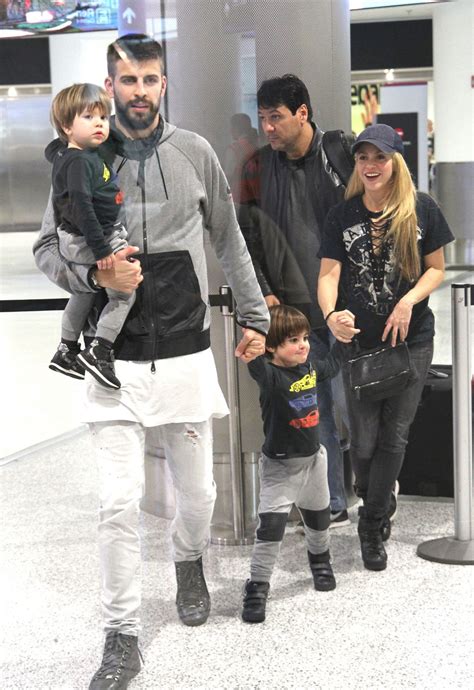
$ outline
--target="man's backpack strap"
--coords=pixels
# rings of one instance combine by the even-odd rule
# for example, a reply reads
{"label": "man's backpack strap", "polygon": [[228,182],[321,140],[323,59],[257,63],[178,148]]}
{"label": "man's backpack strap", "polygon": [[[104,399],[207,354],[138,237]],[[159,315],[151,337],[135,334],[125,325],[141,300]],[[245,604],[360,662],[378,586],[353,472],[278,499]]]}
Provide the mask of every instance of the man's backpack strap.
{"label": "man's backpack strap", "polygon": [[350,149],[354,138],[346,136],[342,130],[333,130],[324,132],[322,139],[323,148],[330,165],[337,174],[346,187],[353,170],[354,164],[354,159]]}

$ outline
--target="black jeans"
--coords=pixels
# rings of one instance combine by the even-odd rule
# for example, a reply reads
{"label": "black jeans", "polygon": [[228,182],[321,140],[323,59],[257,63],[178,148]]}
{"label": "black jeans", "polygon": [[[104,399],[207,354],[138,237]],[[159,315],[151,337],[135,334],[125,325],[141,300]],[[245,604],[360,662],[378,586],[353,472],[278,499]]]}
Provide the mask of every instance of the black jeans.
{"label": "black jeans", "polygon": [[363,402],[357,399],[350,390],[347,364],[343,368],[343,376],[351,430],[351,460],[356,479],[357,492],[363,499],[368,514],[376,518],[382,517],[388,510],[391,491],[402,467],[411,424],[415,416],[433,354],[433,340],[409,346],[411,361],[418,377],[401,394],[380,401],[370,402]]}

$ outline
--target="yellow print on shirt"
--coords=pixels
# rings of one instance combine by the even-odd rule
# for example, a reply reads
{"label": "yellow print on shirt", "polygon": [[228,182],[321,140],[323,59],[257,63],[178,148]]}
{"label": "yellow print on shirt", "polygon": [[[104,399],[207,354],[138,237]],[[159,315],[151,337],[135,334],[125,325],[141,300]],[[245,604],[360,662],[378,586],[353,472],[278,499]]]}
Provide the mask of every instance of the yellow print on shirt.
{"label": "yellow print on shirt", "polygon": [[103,175],[102,175],[105,182],[107,182],[110,178],[110,172],[104,162],[103,171]]}
{"label": "yellow print on shirt", "polygon": [[296,381],[290,386],[289,391],[294,392],[298,392],[303,390],[307,390],[316,387],[316,372],[312,371],[311,373],[308,373],[300,379]]}

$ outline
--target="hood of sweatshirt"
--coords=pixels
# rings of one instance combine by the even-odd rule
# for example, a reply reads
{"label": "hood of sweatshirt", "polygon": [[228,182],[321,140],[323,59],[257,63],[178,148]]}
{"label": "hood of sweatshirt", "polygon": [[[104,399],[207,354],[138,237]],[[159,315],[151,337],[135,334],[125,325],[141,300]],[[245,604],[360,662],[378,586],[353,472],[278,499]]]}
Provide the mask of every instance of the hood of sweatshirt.
{"label": "hood of sweatshirt", "polygon": [[[131,139],[125,136],[121,131],[116,128],[115,115],[110,118],[110,133],[108,138],[99,148],[99,152],[104,160],[110,164],[114,161],[115,156],[118,155],[131,160],[145,160],[152,156],[158,143],[166,140],[172,135],[176,127],[167,123],[161,115],[158,126],[149,137],[138,139]],[[45,150],[45,156],[48,161],[52,163],[57,153],[67,148],[67,144],[58,137],[48,144]]]}
{"label": "hood of sweatshirt", "polygon": [[58,152],[64,151],[67,147],[67,144],[60,139],[61,138],[56,138],[47,145],[45,149],[45,156],[49,163],[53,163],[54,159]]}

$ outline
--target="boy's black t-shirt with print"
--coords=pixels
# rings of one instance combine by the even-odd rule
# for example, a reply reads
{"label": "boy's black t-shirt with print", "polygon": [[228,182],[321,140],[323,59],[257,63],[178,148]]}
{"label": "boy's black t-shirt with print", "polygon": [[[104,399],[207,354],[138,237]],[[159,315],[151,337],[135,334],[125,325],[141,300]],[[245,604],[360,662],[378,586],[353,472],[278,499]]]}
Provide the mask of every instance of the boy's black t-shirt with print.
{"label": "boy's black t-shirt with print", "polygon": [[[413,286],[403,279],[394,261],[392,246],[388,246],[383,267],[383,277],[378,285],[376,267],[371,249],[370,215],[363,203],[361,195],[336,205],[327,215],[319,257],[337,260],[342,263],[339,293],[338,308],[348,308],[355,316],[355,326],[362,330],[357,339],[363,348],[372,348],[381,345],[381,338],[387,319],[397,303]],[[418,245],[422,267],[423,257],[451,242],[454,238],[440,209],[429,195],[418,192],[416,206],[418,233]],[[434,335],[434,316],[426,299],[414,305],[407,338],[409,344],[431,340]]]}
{"label": "boy's black t-shirt with print", "polygon": [[304,457],[313,455],[320,447],[318,431],[319,417],[317,398],[317,382],[337,375],[342,357],[342,349],[337,342],[326,359],[291,367],[281,367],[273,364],[267,355],[260,356],[248,364],[250,374],[258,384],[260,389],[260,401],[265,439],[262,450],[266,456],[278,460],[295,457]]}

